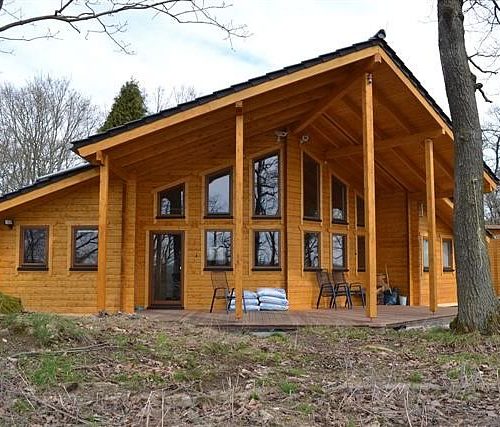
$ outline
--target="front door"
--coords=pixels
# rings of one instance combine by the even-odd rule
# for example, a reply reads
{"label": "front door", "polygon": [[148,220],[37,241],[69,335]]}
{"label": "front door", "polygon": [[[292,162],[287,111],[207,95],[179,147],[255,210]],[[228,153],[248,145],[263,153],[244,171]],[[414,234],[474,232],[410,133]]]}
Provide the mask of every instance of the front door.
{"label": "front door", "polygon": [[152,307],[182,308],[182,283],[183,235],[179,232],[152,232],[150,244],[151,251],[150,270],[150,303]]}

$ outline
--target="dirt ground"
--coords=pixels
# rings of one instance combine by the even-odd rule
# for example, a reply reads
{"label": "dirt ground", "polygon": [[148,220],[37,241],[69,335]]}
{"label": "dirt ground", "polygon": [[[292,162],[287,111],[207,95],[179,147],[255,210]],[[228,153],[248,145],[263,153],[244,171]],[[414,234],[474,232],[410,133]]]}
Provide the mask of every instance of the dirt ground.
{"label": "dirt ground", "polygon": [[285,333],[252,334],[247,332],[227,332],[122,315],[104,317],[68,318],[38,314],[25,314],[0,318],[0,425],[144,425],[148,426],[197,425],[264,425],[305,426],[309,425],[368,426],[391,425],[500,426],[500,337],[458,336],[442,329],[400,331],[357,328],[307,328]]}

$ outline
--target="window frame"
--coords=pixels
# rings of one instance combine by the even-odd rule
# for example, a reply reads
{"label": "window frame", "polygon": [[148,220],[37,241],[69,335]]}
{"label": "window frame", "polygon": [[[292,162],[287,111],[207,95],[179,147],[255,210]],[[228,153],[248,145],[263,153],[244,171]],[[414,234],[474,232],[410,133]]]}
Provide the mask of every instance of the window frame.
{"label": "window frame", "polygon": [[[49,271],[49,249],[50,229],[49,225],[20,225],[19,252],[19,260],[18,271]],[[30,229],[34,229],[45,230],[46,235],[45,244],[45,263],[26,263],[24,255],[25,247],[24,231]]]}
{"label": "window frame", "polygon": [[[356,227],[363,228],[365,227],[366,223],[364,204],[365,203],[364,199],[365,198],[358,194],[356,194],[355,202],[356,212]],[[362,202],[363,206],[362,210],[359,209],[359,205],[358,200]],[[362,212],[362,218],[363,220],[361,224],[359,220],[360,218],[360,212]]]}
{"label": "window frame", "polygon": [[[360,272],[366,272],[366,236],[363,234],[358,234],[356,237],[356,263],[357,271]],[[359,256],[360,249],[360,244],[359,240],[362,239],[364,244],[362,247],[363,248],[363,252],[364,266],[360,269]]]}
{"label": "window frame", "polygon": [[[182,183],[165,188],[156,192],[156,219],[180,219],[185,218],[186,210],[186,186],[184,182]],[[183,195],[182,200],[182,214],[173,214],[161,215],[161,201],[162,199],[161,194],[165,192],[177,189],[178,188],[182,188]]]}
{"label": "window frame", "polygon": [[[281,248],[282,243],[281,230],[272,228],[274,229],[253,229],[253,264],[252,271],[282,271],[282,246]],[[268,233],[270,232],[274,232],[278,233],[278,265],[267,266],[257,265],[257,258],[256,235],[258,233]]]}
{"label": "window frame", "polygon": [[[205,175],[205,203],[204,210],[205,214],[204,219],[220,218],[224,218],[228,219],[232,218],[233,208],[233,167],[226,167],[228,168],[221,169],[212,173]],[[209,189],[210,181],[226,176],[224,175],[229,175],[229,212],[219,213],[210,213],[208,208],[209,198]]]}
{"label": "window frame", "polygon": [[[343,180],[339,179],[336,175],[332,174],[331,177],[331,220],[332,224],[348,225],[348,220],[349,216],[348,209],[348,205],[349,193],[348,186]],[[344,219],[335,219],[333,214],[334,204],[334,181],[336,181],[343,185],[345,191],[344,194]]]}
{"label": "window frame", "polygon": [[[443,272],[453,272],[455,271],[454,266],[454,249],[453,238],[451,237],[442,237],[441,242],[441,248],[442,252],[441,256],[442,266]],[[450,261],[451,261],[449,266],[445,266],[444,263],[444,246],[445,242],[449,242],[450,244],[450,251],[451,251],[449,255]]]}
{"label": "window frame", "polygon": [[[71,262],[70,271],[98,271],[98,261],[94,264],[76,264],[76,249],[75,245],[76,241],[76,235],[77,231],[82,230],[95,230],[99,240],[99,230],[98,226],[94,225],[73,225],[71,228]],[[99,243],[98,245],[98,251],[99,249]]]}
{"label": "window frame", "polygon": [[[205,246],[204,251],[204,271],[233,271],[233,254],[234,234],[232,229],[219,229],[211,228],[204,230],[204,242]],[[208,265],[208,232],[229,232],[231,237],[230,256],[230,265],[220,266],[216,266]]]}
{"label": "window frame", "polygon": [[[303,270],[306,271],[317,271],[321,270],[321,234],[323,234],[319,231],[304,231],[303,234],[303,245],[302,243],[303,251]],[[318,266],[316,267],[308,266],[310,267],[306,266],[306,253],[305,249],[306,237],[309,234],[317,235],[318,257]]]}
{"label": "window frame", "polygon": [[[281,219],[281,202],[282,182],[281,151],[274,151],[257,157],[253,159],[251,164],[252,166],[251,172],[252,188],[251,194],[252,202],[252,219]],[[272,215],[264,215],[256,213],[255,186],[255,164],[258,162],[277,155],[278,161],[278,209],[276,214]]]}
{"label": "window frame", "polygon": [[[422,240],[421,238],[422,244],[421,254],[422,260],[422,271],[425,273],[429,272],[429,241],[428,236],[422,236]],[[427,265],[425,265],[425,249],[426,245],[425,242],[427,242]]]}
{"label": "window frame", "polygon": [[[322,182],[321,178],[322,176],[321,163],[315,159],[315,158],[304,151],[302,151],[301,177],[302,181],[301,184],[302,206],[302,214],[303,220],[321,222],[322,220],[321,210],[322,208],[321,198],[322,188]],[[313,161],[317,166],[317,186],[316,193],[317,191],[318,215],[316,216],[305,216],[305,194],[304,187],[305,183],[304,176],[304,160],[306,156]]]}
{"label": "window frame", "polygon": [[[333,232],[331,235],[332,246],[331,249],[331,263],[333,271],[342,271],[344,272],[349,271],[348,266],[349,266],[348,253],[348,236],[346,233],[342,233]],[[340,267],[334,265],[334,260],[333,256],[334,252],[334,241],[333,243],[334,236],[341,236],[343,243],[343,257],[344,265]]]}

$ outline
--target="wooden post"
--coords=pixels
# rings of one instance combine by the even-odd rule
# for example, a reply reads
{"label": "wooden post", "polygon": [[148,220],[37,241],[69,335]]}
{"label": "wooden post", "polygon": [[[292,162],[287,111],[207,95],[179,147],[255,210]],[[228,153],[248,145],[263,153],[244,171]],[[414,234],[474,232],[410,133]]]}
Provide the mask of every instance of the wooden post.
{"label": "wooden post", "polygon": [[98,238],[98,263],[97,286],[97,307],[98,311],[106,311],[106,297],[107,275],[107,233],[108,219],[109,197],[109,160],[107,155],[101,152],[97,152],[97,160],[100,161],[100,175],[99,198]]}
{"label": "wooden post", "polygon": [[121,311],[127,313],[134,313],[135,270],[135,249],[136,227],[136,178],[125,181],[123,220],[122,260],[122,272]]}
{"label": "wooden post", "polygon": [[234,191],[234,217],[235,225],[233,245],[234,268],[233,272],[235,292],[236,299],[235,304],[235,313],[237,319],[241,319],[243,312],[242,308],[243,286],[243,242],[244,238],[243,223],[243,190],[244,160],[243,152],[244,148],[244,129],[243,102],[240,101],[235,104],[236,110],[236,140],[235,169],[234,178],[235,182]]}
{"label": "wooden post", "polygon": [[426,198],[427,210],[428,232],[428,248],[429,270],[429,282],[430,310],[434,313],[437,309],[437,282],[438,278],[437,271],[436,244],[437,233],[436,228],[435,201],[434,161],[433,144],[433,139],[425,139],[425,156],[426,178]]}
{"label": "wooden post", "polygon": [[365,241],[367,286],[367,298],[366,313],[369,318],[373,318],[377,317],[377,306],[376,271],[377,267],[376,256],[376,234],[375,211],[375,170],[374,147],[374,127],[373,104],[373,75],[370,73],[365,73],[362,85],[362,109],[363,143],[364,187],[365,224],[366,236]]}

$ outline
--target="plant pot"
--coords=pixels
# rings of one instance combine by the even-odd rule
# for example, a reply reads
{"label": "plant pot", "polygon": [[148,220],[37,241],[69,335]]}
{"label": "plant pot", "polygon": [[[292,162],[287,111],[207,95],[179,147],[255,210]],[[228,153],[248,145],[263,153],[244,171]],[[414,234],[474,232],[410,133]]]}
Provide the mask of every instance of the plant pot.
{"label": "plant pot", "polygon": [[407,304],[407,296],[401,295],[399,297],[399,304],[403,306],[406,306]]}

